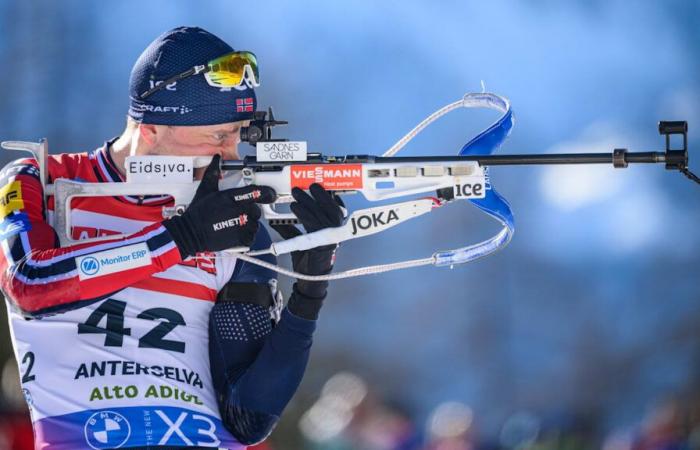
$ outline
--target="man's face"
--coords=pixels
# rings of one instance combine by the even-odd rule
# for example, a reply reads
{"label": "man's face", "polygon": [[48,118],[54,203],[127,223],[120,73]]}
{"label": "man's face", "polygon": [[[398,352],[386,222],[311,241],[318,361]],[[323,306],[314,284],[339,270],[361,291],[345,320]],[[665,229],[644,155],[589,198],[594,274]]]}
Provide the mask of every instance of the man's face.
{"label": "man's face", "polygon": [[[240,128],[249,125],[249,121],[239,121],[219,125],[199,126],[174,126],[156,125],[149,128],[149,144],[141,146],[136,152],[141,155],[201,156],[212,156],[217,154],[221,155],[222,160],[235,160],[240,159],[238,148],[240,141]],[[194,178],[200,180],[205,168],[195,169]]]}
{"label": "man's face", "polygon": [[197,126],[165,126],[161,125],[155,126],[156,131],[153,136],[153,142],[144,149],[142,154],[151,155],[196,156],[208,156],[218,154],[225,160],[232,159],[240,159],[237,146],[240,142],[240,130],[242,126],[248,126],[249,121],[239,121],[219,125]]}

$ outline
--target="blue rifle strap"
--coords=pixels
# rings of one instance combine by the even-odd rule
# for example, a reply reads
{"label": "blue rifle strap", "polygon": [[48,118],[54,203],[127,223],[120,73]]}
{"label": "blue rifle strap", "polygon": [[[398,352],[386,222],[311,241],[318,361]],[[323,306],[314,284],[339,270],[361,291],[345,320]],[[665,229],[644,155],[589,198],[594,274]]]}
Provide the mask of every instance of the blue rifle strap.
{"label": "blue rifle strap", "polygon": [[[504,247],[510,240],[515,230],[514,218],[509,204],[493,187],[489,179],[488,168],[485,168],[486,174],[486,198],[469,200],[477,207],[501,223],[504,227],[498,234],[489,239],[479,243],[453,250],[436,253],[436,266],[459,264],[465,263],[490,254]],[[460,151],[458,155],[489,155],[496,151],[508,136],[513,126],[514,121],[512,109],[506,100],[493,94],[481,93],[483,94],[469,94],[471,99],[487,107],[505,110],[503,116],[495,123],[465,144]]]}

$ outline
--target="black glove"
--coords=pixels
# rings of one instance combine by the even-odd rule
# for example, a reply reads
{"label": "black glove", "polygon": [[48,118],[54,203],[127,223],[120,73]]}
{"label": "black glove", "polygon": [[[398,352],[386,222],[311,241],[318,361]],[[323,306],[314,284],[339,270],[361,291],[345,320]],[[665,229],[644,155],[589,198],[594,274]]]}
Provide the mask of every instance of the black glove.
{"label": "black glove", "polygon": [[217,190],[220,176],[219,155],[215,155],[205,172],[192,202],[182,215],[173,217],[162,222],[170,233],[178,248],[183,259],[205,251],[218,251],[233,247],[250,246],[253,242],[259,226],[258,221],[262,213],[256,203],[272,203],[277,195],[271,187],[253,185],[240,188],[229,189],[222,191]]}
{"label": "black glove", "polygon": [[[290,208],[304,227],[307,233],[314,232],[325,228],[342,226],[344,219],[341,200],[324,189],[321,185],[315,183],[310,186],[310,195],[298,188],[292,189],[292,195],[296,201],[290,204]],[[314,320],[318,317],[318,313],[327,293],[328,281],[309,281],[299,279],[294,285],[293,292],[288,303],[288,307],[292,313],[303,318]],[[292,252],[291,256],[294,271],[309,275],[324,275],[330,273],[333,267],[335,252],[337,245],[333,244],[314,248],[309,250]],[[286,240],[300,235],[301,231],[293,225],[271,225]]]}

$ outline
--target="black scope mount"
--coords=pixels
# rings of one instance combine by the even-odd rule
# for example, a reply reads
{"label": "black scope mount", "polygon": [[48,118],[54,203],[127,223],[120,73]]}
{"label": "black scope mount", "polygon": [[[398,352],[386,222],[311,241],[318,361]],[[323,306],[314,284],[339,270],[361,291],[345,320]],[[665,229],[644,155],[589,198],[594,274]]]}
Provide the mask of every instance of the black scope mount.
{"label": "black scope mount", "polygon": [[267,111],[256,111],[248,127],[242,127],[240,133],[241,141],[246,142],[255,147],[258,142],[284,142],[288,139],[272,139],[272,127],[280,125],[287,125],[288,121],[281,121],[275,120],[272,109],[270,106]]}

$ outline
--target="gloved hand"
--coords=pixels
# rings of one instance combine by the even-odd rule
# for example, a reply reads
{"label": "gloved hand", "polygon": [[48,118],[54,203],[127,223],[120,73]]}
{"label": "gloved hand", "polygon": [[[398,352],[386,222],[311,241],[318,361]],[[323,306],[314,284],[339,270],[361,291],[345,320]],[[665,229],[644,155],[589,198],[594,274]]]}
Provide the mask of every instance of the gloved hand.
{"label": "gloved hand", "polygon": [[[304,227],[307,233],[314,232],[325,228],[342,226],[344,219],[341,200],[324,189],[321,185],[315,183],[310,186],[310,195],[298,188],[292,189],[292,195],[296,201],[290,204],[290,208]],[[323,300],[327,293],[328,281],[310,281],[298,279],[294,286],[294,291],[287,305],[292,313],[301,317],[313,320],[317,318]],[[309,250],[292,252],[291,256],[294,271],[309,275],[324,275],[330,273],[332,269],[337,245],[334,244],[315,248]],[[271,226],[286,240],[300,235],[301,231],[293,225],[275,225]]]}
{"label": "gloved hand", "polygon": [[260,210],[256,203],[272,203],[275,199],[275,191],[270,187],[253,185],[219,191],[218,184],[220,176],[219,155],[215,155],[206,170],[192,202],[183,214],[163,221],[162,223],[169,231],[178,248],[183,259],[205,251],[218,251],[233,247],[250,246],[253,242],[259,226]]}

